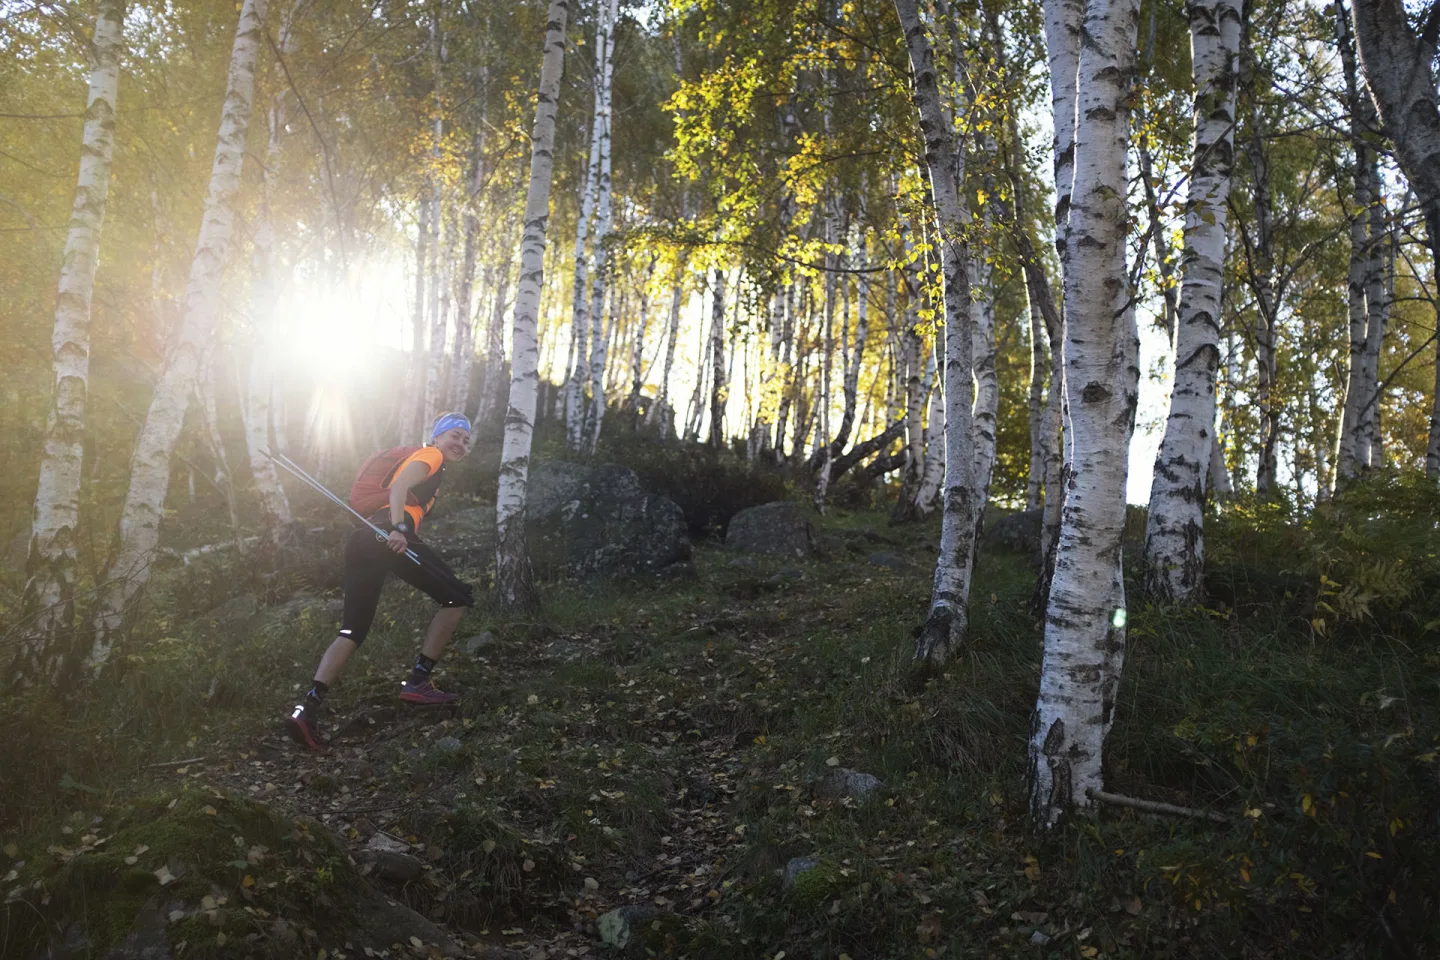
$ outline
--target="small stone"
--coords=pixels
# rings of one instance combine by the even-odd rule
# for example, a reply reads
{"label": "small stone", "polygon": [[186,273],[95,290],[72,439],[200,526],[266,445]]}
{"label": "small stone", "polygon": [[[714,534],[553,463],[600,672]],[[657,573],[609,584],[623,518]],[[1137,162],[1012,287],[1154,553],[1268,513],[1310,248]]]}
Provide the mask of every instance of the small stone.
{"label": "small stone", "polygon": [[884,782],[872,775],[845,768],[837,768],[815,782],[814,787],[815,795],[823,799],[832,799],[849,798],[855,800],[864,800],[873,792],[885,786]]}
{"label": "small stone", "polygon": [[873,566],[895,569],[903,569],[908,568],[912,565],[902,557],[896,554],[888,552],[873,552],[867,556],[867,563]]}
{"label": "small stone", "polygon": [[1035,945],[1044,946],[1050,942],[1051,937],[1037,929],[1031,935],[1030,942]]}
{"label": "small stone", "polygon": [[601,939],[605,944],[623,949],[629,944],[636,931],[636,927],[655,918],[661,911],[648,905],[627,905],[607,912],[598,918],[598,927]]}
{"label": "small stone", "polygon": [[492,632],[487,630],[462,641],[462,648],[468,656],[475,657],[481,655],[485,650],[495,644],[496,638]]}
{"label": "small stone", "polygon": [[820,867],[820,860],[813,857],[797,857],[792,859],[785,865],[783,885],[786,889],[793,887],[798,878],[807,872]]}
{"label": "small stone", "polygon": [[784,568],[767,578],[766,583],[777,584],[801,580],[806,576],[803,571],[797,568]]}
{"label": "small stone", "polygon": [[434,746],[435,750],[442,753],[451,754],[459,753],[465,749],[463,742],[453,736],[445,736],[436,742]]}

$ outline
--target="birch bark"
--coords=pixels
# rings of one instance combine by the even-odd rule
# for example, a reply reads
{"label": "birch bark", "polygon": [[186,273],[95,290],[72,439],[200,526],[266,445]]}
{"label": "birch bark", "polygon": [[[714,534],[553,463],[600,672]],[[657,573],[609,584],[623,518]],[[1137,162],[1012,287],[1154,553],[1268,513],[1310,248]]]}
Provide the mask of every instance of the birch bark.
{"label": "birch bark", "polygon": [[[612,116],[613,59],[617,13],[617,0],[609,0],[604,21],[604,64],[600,93],[601,112],[595,117],[598,130],[600,164],[597,185],[597,220],[590,306],[592,336],[589,373],[590,385],[590,405],[584,433],[583,451],[593,457],[597,446],[606,405],[606,386],[607,336],[602,323],[608,273],[609,244],[612,227]],[[612,313],[611,324],[616,324],[619,318]]]}
{"label": "birch bark", "polygon": [[671,288],[671,300],[664,358],[657,400],[654,406],[652,420],[658,419],[660,440],[667,440],[674,427],[674,415],[669,396],[669,390],[679,329],[679,322],[683,296],[683,278],[684,261],[676,265]]}
{"label": "birch bark", "polygon": [[[588,235],[595,208],[599,183],[603,104],[604,100],[603,79],[606,69],[606,24],[603,14],[597,29],[594,77],[594,106],[586,177],[576,229],[573,258],[574,262],[572,321],[573,364],[566,387],[566,424],[567,446],[574,453],[583,449],[585,408],[582,383],[589,370],[588,344],[590,340]],[[602,9],[608,12],[608,4]]]}
{"label": "birch bark", "polygon": [[[1125,607],[1121,538],[1124,523],[1127,456],[1138,399],[1138,342],[1126,268],[1126,155],[1129,139],[1129,101],[1136,57],[1139,0],[1091,0],[1083,22],[1085,41],[1078,64],[1073,186],[1067,235],[1065,367],[1071,433],[1069,485],[1047,607],[1041,677],[1030,742],[1032,819],[1051,826],[1068,807],[1091,805],[1086,790],[1103,788],[1102,749],[1111,724],[1125,645]],[[1046,18],[1060,1],[1049,0]]]}
{"label": "birch bark", "polygon": [[[264,452],[270,448],[270,424],[272,417],[272,397],[275,389],[274,366],[282,331],[276,314],[281,272],[274,219],[274,186],[282,161],[282,143],[286,130],[289,89],[284,87],[273,96],[268,114],[268,144],[261,172],[262,182],[259,216],[255,232],[253,261],[255,269],[251,303],[251,315],[255,340],[242,410],[250,467],[268,524],[271,542],[278,546],[292,536],[293,516],[273,462]],[[296,48],[292,25],[306,0],[296,0],[287,12],[281,25],[277,46],[280,57],[289,58]]]}
{"label": "birch bark", "polygon": [[933,49],[914,0],[896,0],[896,7],[906,39],[913,76],[913,95],[919,117],[935,213],[944,289],[945,486],[940,548],[934,577],[929,615],[916,644],[915,659],[923,665],[941,665],[964,642],[968,629],[968,602],[973,569],[977,513],[973,478],[972,423],[974,389],[972,365],[973,329],[970,313],[969,257],[964,234],[970,220],[964,197],[964,150],[951,123],[947,124],[939,93]]}
{"label": "birch bark", "polygon": [[728,379],[726,375],[724,342],[725,328],[726,277],[723,270],[717,268],[713,273],[711,327],[709,335],[709,351],[711,363],[709,445],[718,450],[725,447],[724,423],[728,392]]}
{"label": "birch bark", "polygon": [[1192,41],[1194,134],[1185,221],[1182,281],[1175,346],[1175,368],[1169,415],[1154,469],[1145,543],[1146,588],[1155,597],[1187,604],[1198,602],[1203,592],[1204,556],[1203,520],[1215,424],[1221,307],[1241,23],[1240,0],[1189,0],[1187,7]]}
{"label": "birch bark", "polygon": [[[1402,0],[1359,0],[1354,4],[1353,19],[1358,55],[1385,134],[1395,142],[1396,156],[1424,214],[1428,246],[1440,263],[1440,98],[1431,67],[1436,57],[1436,20],[1433,9],[1417,33]],[[1425,466],[1427,476],[1440,478],[1440,350],[1436,351],[1435,383]]]}
{"label": "birch bark", "polygon": [[537,398],[538,374],[538,320],[540,295],[544,280],[544,259],[552,177],[556,106],[563,69],[569,0],[549,0],[544,48],[532,137],[532,155],[521,250],[521,264],[512,334],[512,378],[504,433],[497,500],[496,598],[504,609],[533,609],[537,601],[525,538],[526,491]]}
{"label": "birch bark", "polygon": [[149,564],[156,544],[170,477],[170,459],[182,426],[202,352],[208,342],[218,314],[220,285],[233,231],[233,200],[238,188],[253,100],[255,68],[267,0],[243,0],[228,71],[227,85],[209,187],[177,337],[168,354],[132,457],[130,482],[120,521],[121,549],[103,579],[110,584],[97,603],[94,622],[95,640],[86,663],[95,674],[102,671],[116,644],[128,606],[148,580]]}
{"label": "birch bark", "polygon": [[28,625],[10,673],[10,684],[21,689],[42,682],[59,684],[72,665],[74,653],[66,641],[74,624],[74,590],[77,577],[77,538],[89,365],[91,306],[111,173],[125,0],[104,0],[99,7],[92,39],[90,69],[78,175],[58,285],[52,341],[54,380],[35,500],[22,612]]}

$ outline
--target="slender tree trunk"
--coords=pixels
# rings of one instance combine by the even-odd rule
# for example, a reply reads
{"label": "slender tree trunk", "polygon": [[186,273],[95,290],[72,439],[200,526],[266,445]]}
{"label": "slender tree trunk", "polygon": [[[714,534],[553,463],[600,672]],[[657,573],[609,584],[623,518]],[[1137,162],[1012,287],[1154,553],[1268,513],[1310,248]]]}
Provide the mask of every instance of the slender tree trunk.
{"label": "slender tree trunk", "polygon": [[676,275],[672,281],[670,309],[664,359],[657,401],[652,409],[654,412],[653,419],[658,419],[660,439],[666,440],[674,426],[674,412],[670,405],[669,390],[679,328],[679,322],[683,296],[683,283],[684,261],[676,267]]}
{"label": "slender tree trunk", "polygon": [[712,372],[710,391],[710,426],[708,439],[710,446],[719,451],[725,447],[724,421],[728,395],[728,380],[726,373],[724,344],[725,340],[725,316],[726,276],[723,270],[717,268],[713,273],[711,330],[709,335]]}
{"label": "slender tree trunk", "polygon": [[[592,335],[590,363],[590,403],[582,449],[588,455],[593,456],[597,446],[606,404],[606,387],[605,378],[608,343],[601,316],[605,301],[606,285],[609,279],[609,244],[612,226],[612,149],[613,117],[612,104],[613,58],[617,12],[617,0],[610,0],[604,22],[604,65],[600,93],[600,111],[596,119],[598,129],[600,164],[597,185],[597,219],[590,308]],[[613,313],[610,320],[612,327],[620,321]]]}
{"label": "slender tree trunk", "polygon": [[23,608],[27,630],[11,668],[8,685],[20,689],[44,682],[52,686],[65,682],[77,655],[70,638],[75,618],[74,595],[78,564],[77,539],[89,366],[91,305],[111,173],[125,0],[103,0],[99,7],[92,40],[90,69],[79,169],[59,279],[52,340],[54,380],[35,500]]}
{"label": "slender tree trunk", "polygon": [[476,312],[472,304],[474,279],[479,252],[479,195],[484,176],[482,157],[484,138],[482,133],[476,133],[472,140],[470,167],[464,206],[464,236],[460,278],[456,293],[456,337],[455,356],[448,407],[464,413],[469,407],[471,378],[475,356],[474,333]]}
{"label": "slender tree trunk", "polygon": [[[289,89],[282,89],[273,96],[268,116],[268,144],[261,173],[263,182],[254,241],[255,277],[252,288],[251,311],[254,339],[247,389],[243,392],[242,411],[250,467],[268,524],[271,543],[279,546],[292,536],[293,519],[285,491],[280,483],[273,461],[265,454],[270,446],[271,401],[274,390],[274,365],[282,333],[276,313],[279,293],[280,269],[273,213],[275,199],[273,188],[282,160],[282,141],[286,130]],[[296,0],[287,12],[281,26],[278,47],[281,57],[290,58],[296,46],[293,34],[293,22],[305,0]]]}
{"label": "slender tree trunk", "polygon": [[1044,20],[1054,123],[1053,166],[1056,195],[1055,220],[1055,244],[1066,294],[1051,333],[1051,402],[1047,411],[1047,436],[1061,438],[1051,449],[1046,478],[1045,504],[1041,540],[1042,567],[1031,606],[1038,613],[1047,609],[1061,527],[1072,454],[1069,390],[1065,380],[1069,363],[1063,352],[1068,340],[1066,326],[1068,313],[1070,260],[1069,225],[1075,174],[1075,144],[1077,132],[1078,66],[1082,51],[1081,37],[1086,15],[1086,0],[1050,0],[1043,4]]}
{"label": "slender tree trunk", "polygon": [[451,268],[454,261],[456,230],[453,216],[445,217],[437,215],[437,220],[445,220],[443,234],[444,239],[443,248],[436,248],[437,260],[433,276],[431,325],[424,408],[422,415],[422,424],[426,424],[442,411],[447,398],[444,375],[445,363],[449,354],[447,348],[451,315],[453,306]]}
{"label": "slender tree trunk", "polygon": [[114,650],[129,603],[146,584],[170,480],[170,459],[181,429],[198,367],[218,315],[221,277],[229,252],[234,216],[231,205],[238,188],[253,99],[255,67],[267,0],[243,0],[229,67],[226,92],[208,193],[186,292],[180,328],[156,387],[131,463],[130,482],[120,521],[121,549],[103,578],[111,585],[101,593],[95,612],[95,642],[88,658],[89,668],[99,674]]}
{"label": "slender tree trunk", "polygon": [[944,288],[945,487],[940,549],[932,589],[929,615],[916,644],[915,661],[932,667],[946,662],[964,641],[968,631],[970,582],[973,570],[978,503],[973,479],[972,416],[974,397],[969,261],[964,235],[970,219],[964,196],[964,145],[957,142],[953,124],[947,123],[939,95],[933,49],[913,0],[895,0],[907,44],[913,73],[913,93],[925,146],[925,158],[934,206]]}
{"label": "slender tree trunk", "polygon": [[[1385,133],[1395,142],[1395,155],[1424,214],[1428,246],[1440,263],[1440,162],[1440,98],[1431,68],[1436,56],[1435,17],[1426,17],[1424,30],[1417,34],[1402,0],[1360,0],[1354,5],[1353,18],[1358,54]],[[1440,350],[1436,351],[1435,383],[1426,458],[1426,476],[1440,477]]]}
{"label": "slender tree trunk", "polygon": [[[1138,342],[1126,268],[1126,153],[1129,141],[1129,106],[1136,51],[1139,0],[1090,0],[1083,26],[1085,39],[1078,65],[1073,189],[1067,233],[1065,365],[1071,427],[1069,485],[1047,609],[1040,685],[1030,743],[1032,818],[1041,825],[1053,825],[1065,809],[1092,804],[1087,791],[1103,788],[1102,751],[1113,717],[1125,646],[1125,603],[1121,539],[1124,525],[1127,456],[1138,399]],[[1049,0],[1046,20],[1058,1]]]}
{"label": "slender tree trunk", "polygon": [[1175,342],[1175,366],[1169,416],[1155,465],[1148,514],[1145,547],[1146,588],[1155,597],[1187,604],[1199,602],[1204,590],[1204,511],[1215,420],[1221,310],[1241,20],[1240,0],[1188,0],[1194,82],[1193,149],[1185,222],[1185,245],[1179,320]]}
{"label": "slender tree trunk", "polygon": [[[566,412],[567,446],[571,452],[580,453],[585,443],[585,402],[583,384],[588,375],[590,362],[586,345],[592,340],[589,303],[589,265],[587,245],[590,226],[598,197],[601,160],[601,140],[604,135],[604,78],[607,67],[606,23],[603,14],[597,28],[594,76],[594,105],[588,160],[574,247],[574,276],[572,292],[572,338],[575,345],[573,365],[566,386]],[[608,4],[602,9],[608,13]]]}
{"label": "slender tree trunk", "polygon": [[433,183],[426,183],[419,201],[416,250],[415,300],[412,322],[409,380],[402,405],[400,429],[402,442],[413,443],[420,435],[424,403],[424,394],[427,285],[428,287],[432,206],[430,197],[435,188]]}
{"label": "slender tree trunk", "polygon": [[[924,432],[923,459],[913,503],[914,514],[921,517],[930,516],[939,505],[940,489],[944,479],[945,463],[945,406],[943,389],[923,391],[928,393],[928,415]],[[937,361],[932,351],[928,360],[925,384],[931,384],[937,367]]]}
{"label": "slender tree trunk", "polygon": [[549,0],[544,50],[532,137],[531,171],[528,185],[521,250],[521,264],[512,334],[512,378],[505,428],[497,496],[497,541],[495,594],[498,604],[505,609],[533,609],[537,603],[525,537],[526,493],[538,387],[538,323],[540,294],[544,281],[544,260],[552,178],[556,107],[563,67],[569,0]]}
{"label": "slender tree trunk", "polygon": [[631,347],[630,378],[630,405],[632,421],[632,431],[638,428],[644,376],[644,349],[649,329],[649,318],[651,287],[658,257],[652,254],[647,266],[641,286],[636,330]]}
{"label": "slender tree trunk", "polygon": [[972,306],[973,326],[972,360],[976,390],[973,418],[973,459],[972,478],[976,524],[982,524],[995,462],[999,385],[996,363],[997,359],[993,269],[983,249],[981,255],[974,260],[975,288],[981,295]]}

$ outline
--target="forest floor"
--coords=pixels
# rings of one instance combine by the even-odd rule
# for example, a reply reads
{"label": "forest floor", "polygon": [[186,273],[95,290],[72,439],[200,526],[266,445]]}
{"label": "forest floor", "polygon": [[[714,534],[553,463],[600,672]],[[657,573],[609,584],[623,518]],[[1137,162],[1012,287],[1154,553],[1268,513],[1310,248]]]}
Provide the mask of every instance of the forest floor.
{"label": "forest floor", "polygon": [[[108,694],[16,721],[3,761],[24,762],[29,792],[5,774],[3,956],[102,956],[105,946],[158,936],[179,956],[435,956],[447,936],[460,956],[544,958],[650,954],[702,958],[1118,957],[1435,955],[1439,778],[1435,646],[1366,634],[1322,637],[1295,604],[1231,602],[1196,612],[1133,609],[1125,686],[1109,748],[1107,786],[1118,793],[1212,810],[1225,824],[1106,808],[1040,836],[1027,829],[1026,743],[1039,666],[1041,627],[1026,611],[1034,577],[1022,556],[984,554],[974,587],[971,643],[946,672],[923,679],[910,668],[911,635],[926,609],[938,524],[889,527],[881,513],[834,511],[820,523],[824,552],[807,561],[739,554],[700,544],[694,581],[548,585],[541,613],[516,619],[478,608],[463,625],[438,681],[464,695],[458,707],[410,707],[393,698],[429,613],[406,586],[389,587],[377,628],[327,703],[328,751],[314,755],[285,740],[279,723],[334,629],[334,582],[294,580],[245,594],[256,575],[239,567],[181,571],[154,593],[155,608],[196,611],[152,620]],[[636,931],[627,952],[604,943],[616,934],[601,917],[627,907]],[[390,915],[387,897],[416,911]]]}

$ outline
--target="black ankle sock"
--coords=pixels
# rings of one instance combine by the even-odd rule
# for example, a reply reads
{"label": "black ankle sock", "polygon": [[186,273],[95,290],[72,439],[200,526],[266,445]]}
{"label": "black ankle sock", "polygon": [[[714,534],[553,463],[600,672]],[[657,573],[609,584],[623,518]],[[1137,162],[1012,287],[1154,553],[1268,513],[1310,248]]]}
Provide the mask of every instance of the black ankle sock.
{"label": "black ankle sock", "polygon": [[436,665],[437,661],[423,654],[418,655],[409,682],[416,683],[422,682],[429,679],[431,673]]}
{"label": "black ankle sock", "polygon": [[316,680],[312,682],[312,686],[305,696],[306,705],[320,706],[328,692],[328,685],[320,681]]}

